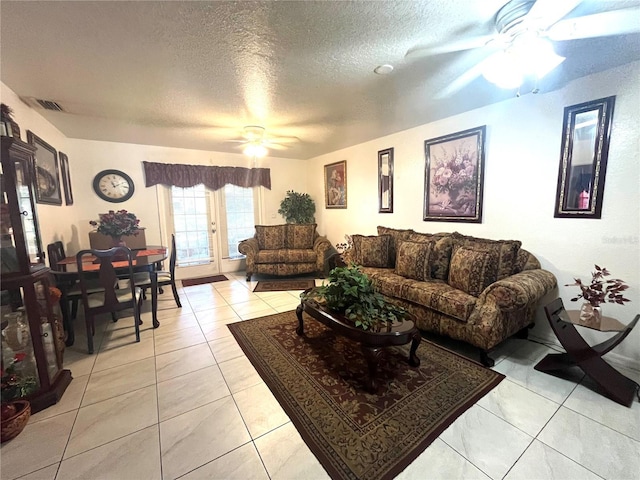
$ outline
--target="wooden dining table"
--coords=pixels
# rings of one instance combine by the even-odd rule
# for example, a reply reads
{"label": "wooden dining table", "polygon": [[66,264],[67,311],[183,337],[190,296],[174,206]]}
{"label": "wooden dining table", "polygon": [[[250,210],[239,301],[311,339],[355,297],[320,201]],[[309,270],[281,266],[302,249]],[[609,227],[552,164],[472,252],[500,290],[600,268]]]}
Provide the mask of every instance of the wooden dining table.
{"label": "wooden dining table", "polygon": [[[167,247],[163,246],[148,246],[143,249],[132,249],[133,258],[132,263],[134,273],[145,272],[149,273],[151,282],[152,310],[152,315],[153,327],[157,328],[160,324],[157,318],[158,286],[157,283],[157,273],[161,268],[162,262],[168,258]],[[68,279],[70,274],[77,273],[77,265],[76,256],[69,256],[57,262],[59,267]],[[100,263],[93,263],[97,258],[87,255],[82,258],[86,260],[82,265],[82,272],[98,272],[100,267]],[[72,321],[69,321],[64,323],[67,330],[67,346],[73,345],[74,340],[74,334]],[[119,268],[128,268],[128,260],[120,261],[117,260],[112,263],[117,272]]]}

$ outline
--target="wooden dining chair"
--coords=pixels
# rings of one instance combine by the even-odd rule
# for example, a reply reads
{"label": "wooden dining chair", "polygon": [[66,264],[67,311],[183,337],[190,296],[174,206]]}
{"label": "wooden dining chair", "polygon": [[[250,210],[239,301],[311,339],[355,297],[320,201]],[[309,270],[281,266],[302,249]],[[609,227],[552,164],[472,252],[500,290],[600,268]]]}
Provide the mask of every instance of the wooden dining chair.
{"label": "wooden dining chair", "polygon": [[[142,293],[140,288],[136,286],[133,270],[133,256],[131,250],[126,247],[115,247],[108,250],[82,250],[76,254],[76,260],[84,309],[88,348],[90,354],[94,352],[93,338],[95,331],[95,316],[104,313],[113,313],[129,308],[133,308],[136,342],[140,342],[140,305],[142,298]],[[116,268],[121,272],[127,272],[128,280],[126,288],[118,289],[118,279],[123,278],[123,274],[116,275]],[[90,293],[90,289],[96,276],[98,284],[104,291],[100,293]],[[100,266],[94,271],[85,270],[86,266],[94,264],[90,256],[95,257],[95,263]]]}
{"label": "wooden dining chair", "polygon": [[[176,250],[175,235],[172,233],[171,240],[171,251],[169,261],[169,271],[157,271],[157,285],[159,289],[163,286],[171,286],[174,299],[178,307],[181,308],[181,303],[176,284],[175,277],[176,258],[177,258]],[[146,272],[142,272],[140,273],[136,273],[136,285],[140,287],[143,291],[143,295],[146,289],[151,288],[151,282],[150,273]]]}
{"label": "wooden dining chair", "polygon": [[[73,322],[77,315],[78,305],[82,295],[77,274],[66,272],[66,267],[57,263],[66,258],[64,247],[62,241],[57,241],[46,246],[51,272],[55,279],[56,287],[60,289],[61,293],[60,305],[63,318],[63,327],[67,335],[65,343],[68,347],[74,344],[74,333]],[[68,310],[71,303],[71,312]]]}

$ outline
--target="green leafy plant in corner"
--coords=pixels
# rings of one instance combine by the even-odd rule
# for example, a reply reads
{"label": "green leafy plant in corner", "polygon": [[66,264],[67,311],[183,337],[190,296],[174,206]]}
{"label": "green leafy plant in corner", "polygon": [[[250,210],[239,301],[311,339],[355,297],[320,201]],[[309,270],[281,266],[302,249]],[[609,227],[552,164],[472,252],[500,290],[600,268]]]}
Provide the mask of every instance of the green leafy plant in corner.
{"label": "green leafy plant in corner", "polygon": [[381,294],[375,291],[372,281],[357,265],[334,268],[329,274],[329,283],[316,288],[303,295],[303,299],[314,299],[323,303],[327,308],[344,314],[346,318],[354,322],[355,326],[366,330],[374,328],[383,323],[389,326],[394,322],[402,320],[407,314],[406,310],[402,308],[387,302]]}
{"label": "green leafy plant in corner", "polygon": [[310,223],[314,223],[315,219],[315,203],[308,193],[300,193],[290,190],[281,202],[278,213],[282,215],[287,223],[295,223],[299,224]]}

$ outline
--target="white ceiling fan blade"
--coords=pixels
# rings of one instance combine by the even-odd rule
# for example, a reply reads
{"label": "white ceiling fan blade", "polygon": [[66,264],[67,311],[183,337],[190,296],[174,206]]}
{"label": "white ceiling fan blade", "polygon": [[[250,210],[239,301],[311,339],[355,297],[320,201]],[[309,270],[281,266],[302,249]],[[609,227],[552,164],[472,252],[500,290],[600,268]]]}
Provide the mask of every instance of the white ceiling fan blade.
{"label": "white ceiling fan blade", "polygon": [[526,21],[534,24],[541,28],[546,28],[556,23],[579,5],[582,0],[537,0],[531,8],[526,17]]}
{"label": "white ceiling fan blade", "polygon": [[405,54],[405,58],[421,57],[426,56],[433,56],[448,53],[467,50],[482,47],[495,38],[495,35],[484,35],[468,39],[458,41],[446,42],[436,45],[431,45],[417,46],[412,48]]}
{"label": "white ceiling fan blade", "polygon": [[486,58],[464,72],[455,80],[447,85],[444,89],[437,93],[433,98],[440,99],[445,99],[455,94],[473,81],[481,75],[486,67],[491,61],[494,55],[491,55]]}
{"label": "white ceiling fan blade", "polygon": [[558,22],[547,30],[546,35],[553,40],[557,41],[625,34],[629,33],[640,32],[640,8],[629,8],[605,12],[564,20]]}
{"label": "white ceiling fan blade", "polygon": [[275,143],[270,143],[263,145],[268,149],[281,150],[285,150],[289,148],[289,147],[290,146],[277,143],[273,142]]}
{"label": "white ceiling fan blade", "polygon": [[268,138],[263,141],[264,144],[268,146],[275,143],[280,144],[291,144],[296,143],[301,141],[298,137],[274,137],[272,138]]}

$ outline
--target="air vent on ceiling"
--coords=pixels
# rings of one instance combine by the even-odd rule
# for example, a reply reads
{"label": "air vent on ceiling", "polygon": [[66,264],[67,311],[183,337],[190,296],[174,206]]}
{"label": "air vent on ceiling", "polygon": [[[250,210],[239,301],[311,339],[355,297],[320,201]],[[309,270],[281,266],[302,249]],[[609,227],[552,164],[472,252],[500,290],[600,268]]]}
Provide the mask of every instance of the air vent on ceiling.
{"label": "air vent on ceiling", "polygon": [[46,110],[55,111],[65,112],[64,108],[61,105],[54,101],[50,100],[39,99],[34,97],[24,97],[21,99],[30,106],[36,108],[41,108]]}
{"label": "air vent on ceiling", "polygon": [[53,101],[49,100],[36,99],[37,103],[41,105],[44,109],[48,110],[59,111],[64,111],[62,107],[57,103]]}

